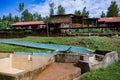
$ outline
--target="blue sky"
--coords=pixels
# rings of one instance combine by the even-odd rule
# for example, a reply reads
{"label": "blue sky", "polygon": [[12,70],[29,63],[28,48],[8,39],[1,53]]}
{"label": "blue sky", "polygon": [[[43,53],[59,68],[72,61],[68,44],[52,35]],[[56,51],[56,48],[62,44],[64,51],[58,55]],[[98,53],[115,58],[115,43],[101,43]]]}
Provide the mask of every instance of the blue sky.
{"label": "blue sky", "polygon": [[[107,12],[107,8],[108,8],[112,0],[0,0],[0,17],[2,17],[4,15],[8,15],[10,13],[14,14],[12,15],[16,15],[20,14],[15,10],[17,9],[20,2],[24,2],[25,4],[25,8],[29,9],[30,12],[33,13],[37,12],[43,16],[47,16],[49,13],[49,4],[50,2],[54,2],[55,4],[55,14],[57,10],[57,6],[61,4],[64,8],[65,7],[67,15],[69,13],[74,13],[75,10],[82,10],[84,6],[85,7],[86,5],[87,9],[88,10],[89,10],[91,18],[92,17],[99,17],[102,11]],[[119,7],[120,7],[120,0],[116,0]]]}

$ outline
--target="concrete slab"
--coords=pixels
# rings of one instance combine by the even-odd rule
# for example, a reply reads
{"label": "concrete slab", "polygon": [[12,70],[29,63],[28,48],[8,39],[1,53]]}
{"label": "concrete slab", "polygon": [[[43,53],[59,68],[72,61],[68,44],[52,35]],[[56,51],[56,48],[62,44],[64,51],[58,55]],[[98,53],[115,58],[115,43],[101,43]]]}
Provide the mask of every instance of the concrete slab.
{"label": "concrete slab", "polygon": [[0,59],[0,64],[1,62],[0,69],[0,73],[13,74],[15,74],[25,71],[23,70],[12,68],[10,62],[11,64],[10,59],[11,58],[2,58],[4,59]]}
{"label": "concrete slab", "polygon": [[13,68],[7,68],[9,69],[0,70],[0,73],[13,74],[15,74],[20,73],[25,71],[23,70]]}
{"label": "concrete slab", "polygon": [[72,79],[74,76],[75,75],[78,73],[80,73],[81,70],[79,69],[81,68],[75,67],[73,63],[54,63],[52,64],[46,69],[35,78],[34,80],[69,80],[67,79],[71,80],[72,80]]}

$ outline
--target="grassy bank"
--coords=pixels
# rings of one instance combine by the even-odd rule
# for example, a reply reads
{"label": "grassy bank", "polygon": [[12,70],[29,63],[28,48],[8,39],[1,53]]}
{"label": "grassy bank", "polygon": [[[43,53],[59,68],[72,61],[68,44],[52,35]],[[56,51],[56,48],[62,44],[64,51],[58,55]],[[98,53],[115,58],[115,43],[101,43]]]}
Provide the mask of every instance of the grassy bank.
{"label": "grassy bank", "polygon": [[[120,55],[120,39],[113,38],[103,37],[54,37],[56,38],[52,37],[30,37],[32,36],[24,38],[13,39],[11,40],[24,41],[32,42],[43,43],[55,44],[70,45],[75,46],[88,48],[92,50],[100,49],[105,50],[110,50],[117,51]],[[115,63],[107,68],[103,68],[89,72],[85,75],[83,77],[82,76],[80,80],[120,80],[120,60],[119,58],[119,61]],[[0,43],[0,52],[1,50],[6,51],[22,51],[37,52],[44,51],[46,50],[36,49],[28,48],[17,46],[15,46],[3,44]],[[120,58],[120,56],[118,57]]]}

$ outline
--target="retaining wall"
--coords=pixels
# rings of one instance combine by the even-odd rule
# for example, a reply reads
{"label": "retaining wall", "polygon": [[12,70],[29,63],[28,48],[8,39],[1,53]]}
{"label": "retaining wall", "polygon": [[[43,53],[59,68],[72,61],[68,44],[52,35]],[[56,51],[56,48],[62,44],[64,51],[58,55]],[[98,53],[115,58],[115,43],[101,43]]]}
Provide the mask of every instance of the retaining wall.
{"label": "retaining wall", "polygon": [[[102,67],[106,67],[117,61],[118,61],[118,56],[117,52],[113,51],[106,53],[102,61],[97,62],[99,63],[94,63],[93,61],[93,63],[81,61],[78,62],[77,65],[78,66],[81,68],[81,72],[84,73],[94,69],[97,69]],[[102,52],[101,50],[100,52]],[[103,51],[103,53],[104,53],[104,52]]]}
{"label": "retaining wall", "polygon": [[54,62],[54,57],[42,56],[31,56],[31,57],[30,59],[28,55],[23,55],[13,54],[11,55],[10,56],[11,61],[12,59],[11,63],[12,62],[11,66],[13,67],[11,68],[21,69],[19,70],[23,70],[25,71],[16,74],[0,73],[0,80],[31,80],[39,73],[43,71],[46,67]]}
{"label": "retaining wall", "polygon": [[10,57],[10,53],[1,53],[0,51],[0,59],[3,58],[5,58]]}

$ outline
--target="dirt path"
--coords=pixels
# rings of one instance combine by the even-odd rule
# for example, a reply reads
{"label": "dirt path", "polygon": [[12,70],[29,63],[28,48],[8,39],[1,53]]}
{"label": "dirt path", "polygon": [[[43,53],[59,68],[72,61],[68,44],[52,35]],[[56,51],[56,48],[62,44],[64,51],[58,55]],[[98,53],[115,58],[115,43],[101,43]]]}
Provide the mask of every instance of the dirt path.
{"label": "dirt path", "polygon": [[79,72],[80,72],[80,68],[75,67],[72,63],[54,63],[46,69],[41,73],[37,76],[39,77],[37,77],[33,80],[68,80],[70,76],[71,77],[73,77],[71,76]]}

